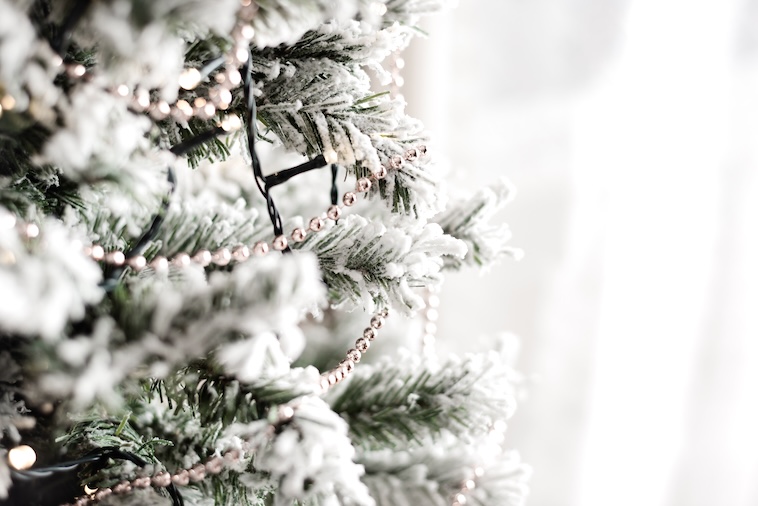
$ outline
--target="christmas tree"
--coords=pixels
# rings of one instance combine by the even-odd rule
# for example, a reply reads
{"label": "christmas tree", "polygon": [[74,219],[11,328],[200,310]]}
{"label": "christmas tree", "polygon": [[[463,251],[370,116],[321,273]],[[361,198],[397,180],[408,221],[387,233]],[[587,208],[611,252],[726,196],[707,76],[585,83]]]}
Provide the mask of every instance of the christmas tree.
{"label": "christmas tree", "polygon": [[446,271],[489,264],[509,254],[507,228],[488,221],[513,193],[502,181],[471,195],[447,197],[422,125],[404,112],[404,100],[392,88],[400,52],[419,33],[418,18],[447,6],[444,0],[153,0],[0,0],[0,504],[395,505],[522,505],[529,471],[516,454],[501,447],[505,422],[514,412],[519,376],[512,370],[507,346],[459,357],[438,358],[432,349],[438,290]]}

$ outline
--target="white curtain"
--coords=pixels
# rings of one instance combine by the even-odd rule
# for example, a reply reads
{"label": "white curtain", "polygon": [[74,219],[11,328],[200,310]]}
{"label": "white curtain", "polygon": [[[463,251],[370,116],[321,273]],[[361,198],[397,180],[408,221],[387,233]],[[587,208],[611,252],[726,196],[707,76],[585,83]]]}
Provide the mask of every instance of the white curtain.
{"label": "white curtain", "polygon": [[754,0],[532,0],[470,1],[426,26],[432,38],[413,47],[407,59],[405,89],[410,111],[423,118],[438,140],[433,151],[449,159],[459,186],[474,188],[504,174],[520,188],[517,200],[500,215],[514,230],[513,244],[525,248],[527,257],[518,264],[507,262],[484,276],[460,275],[448,280],[442,294],[439,340],[462,350],[477,335],[511,329],[522,339],[521,370],[529,376],[529,394],[511,423],[508,440],[534,467],[531,506],[713,506],[758,505],[758,3]]}

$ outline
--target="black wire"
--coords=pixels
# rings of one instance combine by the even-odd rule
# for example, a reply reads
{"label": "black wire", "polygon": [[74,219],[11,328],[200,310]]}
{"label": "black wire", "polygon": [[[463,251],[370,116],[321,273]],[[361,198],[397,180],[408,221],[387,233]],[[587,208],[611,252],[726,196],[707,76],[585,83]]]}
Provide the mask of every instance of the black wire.
{"label": "black wire", "polygon": [[[91,463],[99,463],[101,468],[105,466],[107,459],[122,460],[130,461],[140,467],[144,467],[149,463],[137,455],[122,450],[116,447],[106,447],[93,450],[88,454],[78,459],[57,464],[50,466],[26,470],[19,470],[11,469],[11,477],[14,482],[30,482],[42,478],[48,478],[71,472],[81,465]],[[173,482],[166,487],[168,493],[171,498],[173,506],[184,506],[183,497]]]}
{"label": "black wire", "polygon": [[338,201],[338,193],[337,182],[338,168],[337,164],[332,164],[331,167],[332,176],[331,197],[331,201],[332,205],[337,205]]}

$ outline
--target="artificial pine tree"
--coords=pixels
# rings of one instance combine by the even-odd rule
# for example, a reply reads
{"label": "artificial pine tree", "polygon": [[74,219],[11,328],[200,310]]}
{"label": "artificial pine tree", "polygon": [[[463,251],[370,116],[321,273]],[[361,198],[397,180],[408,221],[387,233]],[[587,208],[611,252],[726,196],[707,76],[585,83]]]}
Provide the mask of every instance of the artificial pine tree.
{"label": "artificial pine tree", "polygon": [[522,505],[528,471],[515,453],[500,449],[504,421],[513,414],[518,377],[499,350],[440,360],[422,345],[414,314],[426,315],[426,334],[433,333],[433,312],[425,309],[425,293],[438,287],[446,270],[490,263],[509,252],[507,229],[486,222],[510,196],[509,186],[499,182],[469,198],[447,201],[420,123],[404,114],[403,99],[380,89],[391,77],[381,64],[408,45],[420,16],[442,8],[445,0],[64,0],[0,0],[0,504],[405,505]]}

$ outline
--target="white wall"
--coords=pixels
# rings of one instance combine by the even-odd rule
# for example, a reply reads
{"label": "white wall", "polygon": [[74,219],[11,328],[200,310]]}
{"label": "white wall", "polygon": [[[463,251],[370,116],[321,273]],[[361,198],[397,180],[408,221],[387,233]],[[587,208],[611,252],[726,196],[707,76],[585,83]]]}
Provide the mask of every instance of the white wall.
{"label": "white wall", "polygon": [[434,152],[445,154],[456,171],[457,183],[473,188],[506,174],[519,188],[519,197],[501,216],[514,230],[514,244],[527,250],[522,263],[506,262],[482,278],[470,273],[449,278],[442,294],[439,340],[461,348],[473,336],[511,329],[522,337],[521,370],[531,378],[530,393],[511,423],[509,441],[534,467],[531,506],[715,505],[758,505],[758,129],[758,9],[756,0],[562,0],[470,1],[427,25],[432,38],[414,45],[407,57],[405,94],[410,112],[422,118],[439,139]]}

